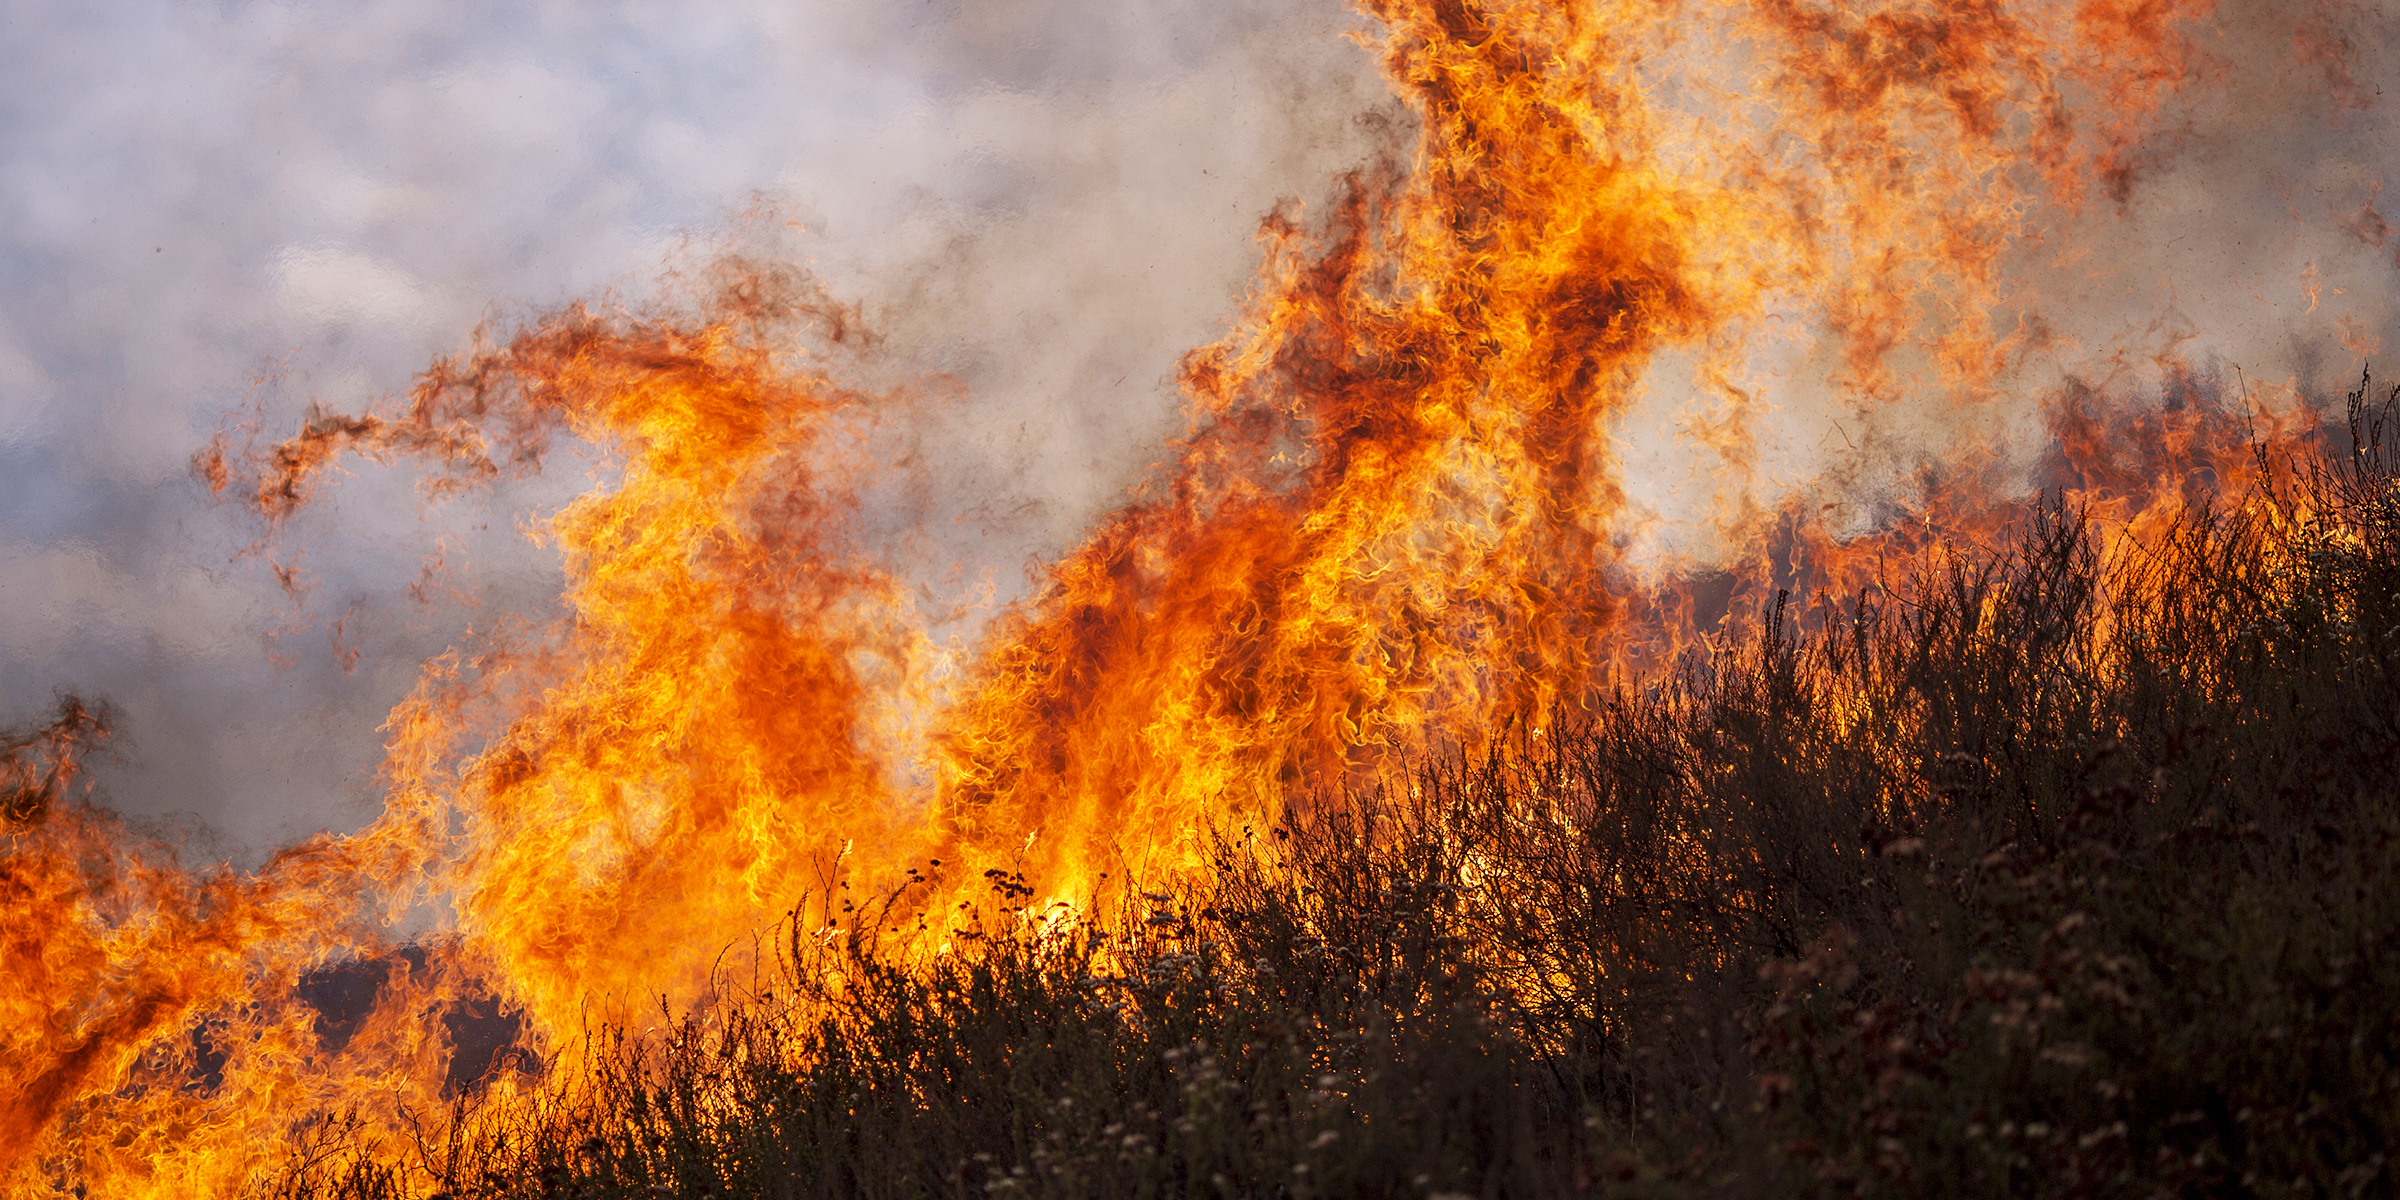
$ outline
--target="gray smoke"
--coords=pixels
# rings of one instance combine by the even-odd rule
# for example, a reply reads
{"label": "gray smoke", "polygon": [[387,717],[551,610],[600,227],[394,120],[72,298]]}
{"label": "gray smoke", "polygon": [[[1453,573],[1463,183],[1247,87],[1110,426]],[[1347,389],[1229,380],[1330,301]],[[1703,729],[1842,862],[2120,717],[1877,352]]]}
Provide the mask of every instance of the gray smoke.
{"label": "gray smoke", "polygon": [[[545,480],[425,511],[403,471],[357,466],[264,557],[235,558],[260,532],[233,507],[210,508],[186,461],[224,422],[255,410],[262,435],[285,436],[307,402],[353,407],[394,391],[488,316],[504,323],[580,297],[641,298],[687,236],[705,244],[761,194],[809,226],[795,241],[836,289],[864,302],[895,362],[954,375],[972,397],[972,415],[948,418],[944,485],[986,496],[978,534],[1004,588],[1118,497],[1171,428],[1175,357],[1220,330],[1256,262],[1250,231],[1278,196],[1320,194],[1328,177],[1368,153],[1353,116],[1384,101],[1369,57],[1339,36],[1353,21],[1332,1],[857,3],[835,0],[574,5],[395,0],[356,3],[15,2],[0,20],[0,684],[0,722],[30,720],[62,689],[108,698],[122,712],[120,756],[100,774],[112,804],[134,816],[173,819],[239,851],[371,817],[381,715],[462,630],[549,611],[556,569],[518,543],[516,523],[585,481],[571,460]],[[307,587],[297,604],[276,585],[270,562],[297,563]],[[436,551],[456,569],[425,581],[420,566]],[[417,605],[408,588],[429,581],[441,603]]]}
{"label": "gray smoke", "polygon": [[[2384,189],[2400,159],[2400,95],[2383,95],[2400,54],[2400,0],[2219,0],[2213,21],[2195,33],[2209,64],[2162,119],[2121,196],[2099,188],[2079,212],[2031,210],[2005,263],[2004,307],[1991,314],[1993,334],[2039,329],[1992,401],[1951,407],[1928,371],[1902,377],[1903,404],[1860,403],[1828,386],[1808,356],[1830,342],[1805,312],[1775,330],[1781,341],[1750,380],[1766,400],[1755,422],[1757,469],[1742,482],[1765,510],[1793,498],[1840,529],[1859,532],[1921,502],[1925,467],[1970,472],[1989,486],[2030,488],[2049,445],[2044,404],[2074,382],[2121,406],[2158,406],[2178,389],[2251,412],[2336,403],[2371,362],[2389,383],[2400,343],[2400,194]],[[1734,493],[1719,457],[1685,433],[1694,404],[1689,362],[1667,354],[1653,372],[1645,402],[1619,429],[1631,498],[1646,521],[1635,550],[1649,565],[1705,567],[1727,551],[1715,508]],[[1928,340],[1948,332],[1929,317],[1913,333]]]}
{"label": "gray smoke", "polygon": [[[0,722],[33,718],[60,689],[109,698],[124,714],[123,756],[101,776],[117,808],[185,823],[249,850],[373,815],[379,719],[461,632],[551,611],[556,568],[517,539],[517,523],[585,483],[572,459],[535,481],[426,511],[404,470],[358,467],[290,530],[272,560],[301,568],[304,598],[287,597],[262,557],[236,558],[259,531],[235,509],[209,507],[186,461],[228,418],[255,410],[262,435],[283,436],[309,401],[354,407],[395,390],[484,319],[519,319],[580,297],[642,298],[689,237],[705,246],[761,195],[808,227],[791,241],[838,292],[863,302],[896,372],[949,372],[972,399],[930,419],[947,548],[1008,590],[1116,501],[1174,429],[1172,369],[1180,352],[1219,334],[1255,264],[1254,222],[1279,196],[1323,197],[1328,177],[1376,149],[1355,116],[1389,104],[1338,0],[932,0],[703,0],[676,6],[389,0],[342,3],[14,0],[0,15]],[[2382,85],[2400,42],[2400,2],[2229,0],[2207,45],[2225,64],[2173,152],[2146,167],[2123,209],[2099,205],[2073,233],[2092,253],[2073,262],[2027,254],[2022,275],[2058,339],[1973,435],[2005,448],[2039,439],[2032,399],[2070,374],[2141,394],[2165,357],[2323,395],[2400,337],[2400,232],[2378,233],[2368,205],[2400,227],[2400,191],[2381,193],[2400,140]],[[1862,414],[1795,392],[1762,422],[1759,478],[1772,488],[1901,486],[1913,462],[1961,436],[1939,413]],[[1649,406],[1620,429],[1634,497],[1659,517],[1661,546],[1704,550],[1708,481],[1713,462],[1686,439],[1670,363]],[[1845,463],[1859,420],[1877,421],[1883,463]],[[420,576],[436,551],[455,571]]]}

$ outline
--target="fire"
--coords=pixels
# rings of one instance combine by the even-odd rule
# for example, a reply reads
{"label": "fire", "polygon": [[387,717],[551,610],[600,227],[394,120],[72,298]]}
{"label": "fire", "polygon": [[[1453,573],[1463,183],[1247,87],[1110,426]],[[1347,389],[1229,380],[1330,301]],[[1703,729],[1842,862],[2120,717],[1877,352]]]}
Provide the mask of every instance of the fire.
{"label": "fire", "polygon": [[[1855,594],[1890,556],[1991,536],[2025,486],[1988,435],[1965,435],[1921,469],[1907,520],[1842,519],[1843,479],[1779,485],[1762,437],[1792,412],[1852,413],[1866,430],[1903,411],[1971,431],[2013,399],[2043,332],[2022,311],[2026,263],[2062,261],[2164,150],[2175,98],[2225,70],[2199,49],[2206,0],[1820,5],[1788,0],[1365,0],[1386,74],[1420,122],[1415,143],[1345,178],[1327,214],[1281,208],[1263,224],[1266,263],[1236,331],[1183,361],[1190,422],[1173,460],[968,650],[937,643],[908,585],[860,533],[862,495],[895,476],[880,433],[917,401],[840,382],[858,319],[787,267],[728,259],[696,312],[563,312],[428,371],[400,403],[360,416],[314,413],[298,437],[255,454],[218,444],[198,466],[274,524],[300,507],[342,454],[419,460],[437,493],[538,466],[555,438],[612,453],[609,478],[538,529],[567,566],[566,619],[534,637],[462,648],[435,662],[389,723],[386,814],[362,833],[293,846],[256,874],[192,869],[62,795],[87,718],[63,718],[50,746],[11,749],[12,814],[0,884],[3,1169],[29,1194],[76,1180],[100,1195],[226,1195],[313,1123],[339,1117],[395,1130],[443,1106],[456,1005],[484,993],[522,1012],[533,1046],[565,1046],[595,1013],[706,1003],[714,973],[776,919],[839,930],[871,902],[911,915],[936,943],[990,870],[1029,880],[1035,903],[1104,897],[1103,876],[1165,878],[1198,865],[1201,835],[1339,799],[1434,751],[1478,744],[1655,673],[1704,646],[1717,612],[1758,613],[1776,592]],[[2195,402],[2137,418],[2073,391],[2047,410],[2055,456],[2038,473],[2131,535],[2248,476],[2253,428]],[[1650,558],[1615,427],[1687,374],[1680,428],[1711,466],[1711,531],[1684,560]],[[337,1046],[302,985],[352,959],[384,963],[381,997]],[[414,958],[393,955],[393,930],[413,910],[444,925]]]}

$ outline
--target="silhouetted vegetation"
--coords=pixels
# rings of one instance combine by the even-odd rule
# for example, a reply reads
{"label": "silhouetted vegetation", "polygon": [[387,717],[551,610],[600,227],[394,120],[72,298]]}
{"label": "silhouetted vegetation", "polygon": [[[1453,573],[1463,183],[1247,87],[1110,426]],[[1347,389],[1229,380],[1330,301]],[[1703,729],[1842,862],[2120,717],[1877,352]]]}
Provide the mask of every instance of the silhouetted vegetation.
{"label": "silhouetted vegetation", "polygon": [[[787,928],[783,977],[734,989],[656,1038],[602,1031],[526,1096],[460,1104],[417,1146],[366,1145],[337,1126],[318,1130],[268,1190],[287,1197],[1544,1196],[1564,1195],[2375,1196],[2400,1190],[2400,826],[2400,510],[2388,417],[2353,397],[2354,449],[2262,472],[2262,493],[2107,555],[2076,513],[2042,508],[2001,552],[1930,561],[1805,634],[1770,612],[1757,635],[1651,693],[1614,695],[1478,757],[1425,766],[1406,788],[1222,839],[1212,876],[1176,894],[1130,892],[1112,924],[990,922],[937,957],[868,919],[828,937]],[[1000,904],[1032,894],[1029,880],[992,877]]]}

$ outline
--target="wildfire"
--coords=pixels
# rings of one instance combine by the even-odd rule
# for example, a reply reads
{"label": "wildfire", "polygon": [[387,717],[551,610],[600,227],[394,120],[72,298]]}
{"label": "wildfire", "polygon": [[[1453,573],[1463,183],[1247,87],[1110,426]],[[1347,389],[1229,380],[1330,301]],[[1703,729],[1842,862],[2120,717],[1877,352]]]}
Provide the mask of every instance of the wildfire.
{"label": "wildfire", "polygon": [[[788,267],[727,259],[698,314],[561,313],[428,371],[400,403],[361,416],[313,415],[299,436],[255,454],[213,446],[201,473],[277,523],[343,454],[418,460],[438,491],[536,467],[557,437],[605,448],[616,470],[538,531],[566,563],[565,619],[540,635],[439,658],[390,720],[385,815],[362,833],[292,846],[255,875],[192,868],[61,795],[91,719],[70,713],[49,743],[10,748],[12,813],[0,879],[0,1157],[16,1195],[79,1181],[95,1195],[226,1195],[312,1123],[336,1116],[396,1129],[443,1106],[461,996],[490,995],[522,1014],[529,1046],[564,1046],[598,1008],[703,1002],[721,957],[779,918],[837,930],[880,895],[940,940],[989,870],[1031,881],[1027,907],[1103,896],[1103,872],[1168,878],[1199,863],[1201,835],[1336,800],[1433,750],[1475,744],[1660,672],[1786,588],[1806,598],[1856,594],[1886,557],[1991,536],[2036,477],[2129,532],[2248,477],[2254,424],[2193,401],[2135,416],[2086,391],[2050,402],[2051,460],[2023,463],[1979,419],[2020,401],[2028,354],[2053,349],[2023,311],[2022,269],[2124,198],[2159,148],[2176,98],[2225,70],[2199,48],[2207,0],[1811,4],[1793,0],[1365,0],[1387,77],[1418,120],[1414,143],[1346,177],[1324,215],[1281,208],[1262,225],[1266,262],[1237,330],[1183,360],[1190,423],[1172,460],[967,651],[936,643],[908,588],[860,534],[861,494],[891,473],[877,438],[914,400],[839,381],[857,319]],[[1968,432],[1919,465],[1903,519],[1853,520],[1838,464],[1813,488],[1776,485],[1770,432],[1817,411],[1883,430],[1903,413]],[[1686,375],[1672,407],[1710,470],[1708,532],[1680,559],[1653,562],[1614,429]],[[379,962],[379,999],[337,1043],[305,989],[345,961]],[[389,944],[396,915],[429,903],[448,915],[414,958]]]}

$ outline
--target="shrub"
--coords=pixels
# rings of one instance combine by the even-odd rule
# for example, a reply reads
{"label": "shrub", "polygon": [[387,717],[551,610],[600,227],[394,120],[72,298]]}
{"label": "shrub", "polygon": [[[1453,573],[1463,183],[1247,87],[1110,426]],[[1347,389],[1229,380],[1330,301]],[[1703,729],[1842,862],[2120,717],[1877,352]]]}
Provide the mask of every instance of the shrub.
{"label": "shrub", "polygon": [[[1275,829],[1224,831],[1210,873],[1164,893],[1128,888],[1090,917],[980,925],[938,955],[869,921],[828,940],[785,928],[779,977],[734,987],[652,1038],[603,1027],[538,1082],[470,1096],[406,1153],[329,1127],[263,1189],[283,1196],[1390,1196],[1715,1195],[2368,1196],[2400,1191],[2400,905],[2400,515],[2388,418],[2352,396],[2350,454],[2263,466],[2255,495],[2138,541],[2108,542],[2062,505],[2043,506],[1999,552],[1936,558],[1806,633],[1771,609],[1752,638],[1652,690],[1608,695],[1469,756],[1431,762],[1385,793],[1321,801]],[[1022,899],[1031,882],[996,874],[996,902]]]}

